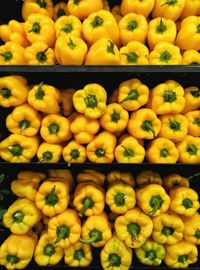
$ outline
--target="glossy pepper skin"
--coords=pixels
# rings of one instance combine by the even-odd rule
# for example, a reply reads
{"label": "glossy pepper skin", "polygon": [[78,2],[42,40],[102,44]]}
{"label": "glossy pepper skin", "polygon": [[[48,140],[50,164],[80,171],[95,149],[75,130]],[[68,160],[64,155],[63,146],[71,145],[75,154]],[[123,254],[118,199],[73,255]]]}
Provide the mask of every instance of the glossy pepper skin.
{"label": "glossy pepper skin", "polygon": [[186,216],[192,216],[199,208],[198,195],[196,191],[190,188],[183,187],[179,187],[170,191],[170,197],[171,201],[170,206],[170,210],[173,211],[178,214]]}
{"label": "glossy pepper skin", "polygon": [[67,3],[65,2],[58,2],[58,3],[54,5],[54,21],[56,22],[61,16],[65,16],[69,15],[68,6],[67,8]]}
{"label": "glossy pepper skin", "polygon": [[70,209],[66,209],[65,211],[60,214],[56,215],[55,217],[51,217],[48,223],[48,234],[51,239],[52,239],[53,243],[60,247],[65,248],[67,248],[79,240],[81,232],[81,229],[80,220],[77,214],[74,210]]}
{"label": "glossy pepper skin", "polygon": [[24,77],[17,75],[8,75],[10,76],[6,76],[0,77],[0,106],[8,108],[9,107],[21,105],[26,102],[27,97],[29,89],[29,87],[27,85],[27,81]]}
{"label": "glossy pepper skin", "polygon": [[62,145],[58,144],[52,144],[44,142],[42,142],[38,148],[37,153],[37,157],[40,163],[55,163],[59,162],[62,152]]}
{"label": "glossy pepper skin", "polygon": [[135,250],[136,255],[140,262],[145,265],[153,266],[157,266],[161,264],[165,256],[165,250],[164,246],[150,239],[148,239],[143,245]]}
{"label": "glossy pepper skin", "polygon": [[110,224],[106,215],[103,211],[100,215],[95,215],[88,217],[82,226],[82,231],[81,238],[80,242],[86,244],[90,244],[94,247],[100,247],[104,246],[109,239],[111,239],[112,235]]}
{"label": "glossy pepper skin", "polygon": [[15,42],[9,41],[2,45],[0,47],[0,65],[25,65],[26,63],[26,61],[24,57],[24,47]]}
{"label": "glossy pepper skin", "polygon": [[93,257],[92,256],[92,250],[90,245],[85,244],[78,242],[77,242],[68,248],[64,249],[65,255],[64,259],[66,264],[71,267],[85,267],[90,265],[92,261]]}
{"label": "glossy pepper skin", "polygon": [[175,173],[168,175],[163,178],[163,185],[165,189],[169,192],[169,191],[178,187],[184,187],[189,188],[190,184],[188,179],[176,173]]}
{"label": "glossy pepper skin", "polygon": [[162,185],[162,179],[160,175],[156,172],[150,170],[146,170],[141,172],[136,176],[136,182],[138,186],[142,186],[151,184],[155,184]]}
{"label": "glossy pepper skin", "polygon": [[39,141],[38,137],[34,136],[32,137],[28,137],[18,134],[11,134],[10,136],[3,140],[0,144],[0,148],[1,158],[6,161],[16,163],[25,163],[30,162],[30,161],[35,155],[37,151],[39,145]]}
{"label": "glossy pepper skin", "polygon": [[106,270],[106,269],[111,268],[109,269],[124,270],[128,270],[131,265],[132,259],[132,250],[124,244],[124,242],[120,240],[117,236],[113,236],[105,245],[101,251],[100,256],[102,268]]}
{"label": "glossy pepper skin", "polygon": [[48,176],[51,178],[56,178],[54,179],[58,178],[63,179],[63,180],[67,185],[70,192],[73,190],[74,185],[74,181],[73,176],[70,170],[66,169],[59,169],[53,170],[55,169],[52,169],[48,170]]}
{"label": "glossy pepper skin", "polygon": [[25,198],[20,198],[15,201],[12,204],[4,215],[3,218],[3,223],[5,227],[10,229],[11,232],[17,234],[21,235],[27,233],[41,218],[41,214],[40,210],[38,210],[33,202]]}
{"label": "glossy pepper skin", "polygon": [[189,16],[200,15],[200,2],[197,0],[186,0],[184,8],[181,14],[180,18],[183,19]]}
{"label": "glossy pepper skin", "polygon": [[194,215],[188,217],[184,216],[181,216],[182,220],[183,220],[184,224],[185,225],[183,234],[185,241],[196,245],[200,245],[200,215],[197,211]]}
{"label": "glossy pepper skin", "polygon": [[154,6],[155,0],[145,0],[142,4],[140,0],[122,0],[121,5],[121,12],[123,16],[128,13],[135,12],[135,13],[145,15],[143,16],[148,17],[152,10]]}
{"label": "glossy pepper skin", "polygon": [[85,183],[90,182],[95,184],[99,186],[103,186],[104,183],[106,178],[105,174],[102,173],[98,171],[90,169],[87,169],[82,171],[77,175],[76,180],[79,183]]}
{"label": "glossy pepper skin", "polygon": [[35,245],[36,247],[37,240],[37,236],[32,233],[27,233],[29,234],[18,235],[14,234],[10,234],[2,244],[0,248],[0,265],[2,265],[6,267],[6,269],[12,270],[13,269],[25,269],[31,260],[33,256]]}
{"label": "glossy pepper skin", "polygon": [[27,20],[30,14],[37,13],[45,15],[52,18],[54,14],[54,11],[53,4],[52,0],[25,0],[23,1],[22,10],[22,16],[24,20]]}
{"label": "glossy pepper skin", "polygon": [[70,16],[62,16],[56,20],[55,25],[56,37],[58,37],[62,35],[69,36],[73,36],[81,38],[82,34],[82,24],[80,20],[76,17],[72,15],[68,15]]}
{"label": "glossy pepper skin", "polygon": [[182,64],[185,65],[199,65],[200,63],[200,53],[198,51],[191,49],[192,50],[187,50],[183,53]]}
{"label": "glossy pepper skin", "polygon": [[186,113],[185,115],[189,122],[188,134],[193,136],[198,137],[200,136],[200,111],[198,110],[194,110],[196,111],[191,111]]}
{"label": "glossy pepper skin", "polygon": [[161,185],[155,184],[151,184],[146,186],[145,186],[137,190],[136,193],[137,204],[144,212],[145,213],[150,216],[157,216],[167,211],[170,205],[170,198],[163,187]]}
{"label": "glossy pepper skin", "polygon": [[74,89],[66,89],[62,91],[61,92],[61,98],[62,110],[62,114],[65,116],[69,116],[74,111],[73,102],[72,97],[73,99],[73,94],[74,94],[76,90]]}
{"label": "glossy pepper skin", "polygon": [[184,268],[188,268],[189,265],[195,263],[198,259],[198,252],[197,247],[193,244],[187,242],[183,240],[173,245],[165,245],[166,255],[164,259],[165,264],[169,267],[174,268],[179,268],[183,269]]}
{"label": "glossy pepper skin", "polygon": [[116,218],[114,226],[115,226],[115,230],[117,237],[121,240],[125,241],[125,243],[128,247],[133,248],[137,248],[143,245],[143,244],[151,234],[153,228],[153,224],[150,218],[140,210],[139,209],[135,207],[134,209],[128,210],[125,214],[120,216]]}
{"label": "glossy pepper skin", "polygon": [[182,112],[182,113],[186,113],[190,111],[198,110],[200,106],[200,90],[199,88],[195,86],[191,86],[184,89],[185,106]]}
{"label": "glossy pepper skin", "polygon": [[84,146],[80,144],[74,140],[71,140],[63,149],[63,150],[62,154],[65,161],[70,164],[71,163],[84,163],[86,160],[87,159],[85,146]]}
{"label": "glossy pepper skin", "polygon": [[106,179],[108,183],[108,184],[112,184],[113,182],[118,181],[123,182],[125,184],[129,185],[133,187],[135,186],[135,181],[133,175],[132,176],[131,172],[124,172],[116,170],[109,172],[106,177]]}
{"label": "glossy pepper skin", "polygon": [[118,24],[119,22],[122,18],[121,12],[120,5],[115,5],[115,7],[114,5],[111,11],[111,12],[115,19]]}

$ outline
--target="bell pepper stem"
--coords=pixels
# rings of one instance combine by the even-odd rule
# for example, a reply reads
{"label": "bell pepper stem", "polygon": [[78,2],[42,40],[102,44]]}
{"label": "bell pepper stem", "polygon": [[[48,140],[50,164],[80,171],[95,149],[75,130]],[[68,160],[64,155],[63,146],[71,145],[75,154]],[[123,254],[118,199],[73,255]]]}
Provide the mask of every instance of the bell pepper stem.
{"label": "bell pepper stem", "polygon": [[72,50],[76,48],[74,47],[78,47],[77,46],[74,42],[70,36],[69,38],[69,42],[67,44]]}
{"label": "bell pepper stem", "polygon": [[51,161],[53,158],[53,153],[49,151],[47,151],[43,153],[42,156],[42,160],[39,161],[42,163],[47,162],[47,163]]}
{"label": "bell pepper stem", "polygon": [[109,43],[107,47],[107,52],[109,53],[113,53],[111,54],[115,55],[114,47],[114,43],[110,40],[107,42]]}
{"label": "bell pepper stem", "polygon": [[90,231],[89,236],[91,238],[87,239],[80,239],[80,242],[83,243],[88,244],[92,244],[94,241],[95,243],[101,241],[102,239],[102,234],[99,230],[95,229],[94,229]]}
{"label": "bell pepper stem", "polygon": [[132,242],[132,244],[134,240],[135,241],[139,243],[140,243],[140,241],[138,236],[139,232],[140,234],[141,228],[137,223],[131,223],[127,225],[127,231],[131,234]]}
{"label": "bell pepper stem", "polygon": [[200,176],[200,172],[197,173],[193,175],[188,177],[189,182],[191,179],[192,179]]}
{"label": "bell pepper stem", "polygon": [[121,55],[125,55],[127,58],[128,63],[136,63],[139,57],[135,52],[131,52],[129,53],[124,53]]}
{"label": "bell pepper stem", "polygon": [[186,198],[182,201],[182,205],[187,209],[192,208],[193,204],[192,200],[188,198]]}
{"label": "bell pepper stem", "polygon": [[60,17],[66,15],[65,10],[63,8],[59,8],[56,14],[58,19]]}
{"label": "bell pepper stem", "polygon": [[91,22],[91,26],[92,24],[93,28],[98,28],[96,27],[102,26],[103,22],[103,19],[99,16],[95,16],[94,20]]}
{"label": "bell pepper stem", "polygon": [[48,127],[49,133],[55,135],[57,135],[60,129],[59,125],[55,123],[51,123]]}
{"label": "bell pepper stem", "polygon": [[38,62],[43,63],[47,61],[46,51],[47,52],[49,48],[48,46],[45,50],[37,53],[36,57],[38,61]]}
{"label": "bell pepper stem", "polygon": [[30,121],[29,121],[25,119],[19,122],[20,133],[21,132],[27,128],[30,127]]}
{"label": "bell pepper stem", "polygon": [[58,197],[55,193],[56,189],[56,185],[54,185],[49,194],[47,194],[46,198],[45,196],[45,201],[46,205],[53,206],[55,206],[58,202]]}
{"label": "bell pepper stem", "polygon": [[8,149],[11,153],[13,156],[21,156],[23,151],[23,149],[20,145],[16,144],[14,145],[12,145],[8,147]]}
{"label": "bell pepper stem", "polygon": [[121,258],[118,254],[114,253],[110,253],[112,254],[109,254],[108,259],[109,265],[105,268],[116,267],[120,267],[121,263]]}
{"label": "bell pepper stem", "polygon": [[143,130],[152,132],[153,136],[154,139],[155,137],[155,130],[152,124],[152,121],[148,120],[145,120],[142,124],[142,128]]}
{"label": "bell pepper stem", "polygon": [[82,217],[84,216],[85,211],[89,208],[93,208],[94,204],[93,200],[91,198],[87,197],[83,199],[82,204],[83,206],[79,213],[79,216]]}
{"label": "bell pepper stem", "polygon": [[35,99],[37,99],[42,100],[45,94],[43,90],[42,91],[42,87],[44,83],[42,82],[38,85],[38,89],[37,92],[35,94]]}
{"label": "bell pepper stem", "polygon": [[13,222],[20,223],[22,223],[25,216],[22,211],[18,211],[14,213],[12,217],[13,218]]}
{"label": "bell pepper stem", "polygon": [[137,100],[139,96],[139,94],[137,90],[135,89],[131,89],[126,97],[120,102],[121,104],[126,101],[131,100]]}
{"label": "bell pepper stem", "polygon": [[18,257],[15,255],[8,254],[6,258],[7,261],[12,265],[16,264],[20,261]]}
{"label": "bell pepper stem", "polygon": [[95,155],[100,158],[104,156],[105,156],[105,152],[102,148],[98,148],[97,150],[96,148]]}
{"label": "bell pepper stem", "polygon": [[149,213],[150,216],[153,216],[157,211],[158,210],[162,207],[162,205],[164,202],[162,198],[161,199],[160,195],[153,195],[151,198],[150,203],[150,207],[151,205],[152,209]]}
{"label": "bell pepper stem", "polygon": [[200,237],[200,229],[199,227],[196,231],[194,237],[195,235],[195,239],[196,237],[199,241]]}
{"label": "bell pepper stem", "polygon": [[73,29],[72,24],[64,24],[64,25],[61,30],[62,31],[66,33],[71,33]]}
{"label": "bell pepper stem", "polygon": [[124,147],[126,146],[121,145],[122,148],[124,148],[124,154],[123,152],[124,157],[130,158],[134,156],[135,155],[133,150],[129,148]]}
{"label": "bell pepper stem", "polygon": [[169,127],[174,131],[179,131],[181,128],[181,124],[175,120],[169,120]]}
{"label": "bell pepper stem", "polygon": [[166,0],[166,2],[161,5],[161,7],[165,5],[172,5],[173,6],[177,4],[177,0]]}
{"label": "bell pepper stem", "polygon": [[80,250],[76,250],[74,253],[73,259],[74,258],[76,260],[81,261],[83,257],[84,258],[85,257],[85,253],[84,253],[83,249],[78,249]]}
{"label": "bell pepper stem", "polygon": [[154,250],[150,250],[145,252],[145,257],[149,259],[151,261],[153,261],[157,258],[156,253]]}
{"label": "bell pepper stem", "polygon": [[164,24],[162,19],[161,17],[160,22],[156,29],[158,33],[164,33],[167,29],[166,25]]}
{"label": "bell pepper stem", "polygon": [[0,53],[1,56],[3,56],[6,62],[11,60],[12,58],[12,53],[10,52],[6,52],[4,53]]}
{"label": "bell pepper stem", "polygon": [[37,34],[39,34],[41,30],[41,27],[39,23],[38,22],[34,22],[32,26],[32,28],[29,32],[29,33],[33,32]]}
{"label": "bell pepper stem", "polygon": [[45,8],[47,4],[45,1],[46,0],[37,0],[37,4],[42,8]]}
{"label": "bell pepper stem", "polygon": [[185,264],[188,258],[188,255],[180,255],[178,258],[178,262],[183,263],[181,264]]}
{"label": "bell pepper stem", "polygon": [[44,247],[43,252],[43,254],[46,256],[51,257],[54,253],[55,255],[56,250],[55,246],[52,244],[48,244]]}
{"label": "bell pepper stem", "polygon": [[2,88],[1,90],[0,88],[0,94],[4,97],[2,98],[8,99],[12,96],[11,92],[12,91],[6,88]]}
{"label": "bell pepper stem", "polygon": [[57,233],[56,231],[57,235],[57,238],[55,242],[55,244],[59,242],[63,239],[65,239],[69,237],[70,235],[70,228],[65,225],[62,225],[57,228]]}
{"label": "bell pepper stem", "polygon": [[192,96],[196,98],[199,98],[200,96],[200,89],[196,88],[198,89],[191,91]]}

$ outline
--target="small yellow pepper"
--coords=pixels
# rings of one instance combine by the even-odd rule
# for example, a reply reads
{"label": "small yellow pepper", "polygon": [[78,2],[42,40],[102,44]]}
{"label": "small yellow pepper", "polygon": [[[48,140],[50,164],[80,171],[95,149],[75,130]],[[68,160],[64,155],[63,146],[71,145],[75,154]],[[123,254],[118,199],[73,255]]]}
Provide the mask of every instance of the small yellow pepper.
{"label": "small yellow pepper", "polygon": [[62,154],[65,161],[70,164],[73,163],[83,163],[87,160],[86,151],[85,147],[74,140],[71,140],[63,149],[63,150]]}
{"label": "small yellow pepper", "polygon": [[38,148],[37,153],[37,157],[40,163],[55,163],[59,162],[60,158],[61,158],[62,150],[62,145],[58,144],[54,144],[45,142],[42,142]]}
{"label": "small yellow pepper", "polygon": [[186,113],[185,115],[187,118],[189,122],[188,134],[193,136],[200,137],[200,110],[195,110],[197,111],[191,111]]}
{"label": "small yellow pepper", "polygon": [[184,89],[185,106],[182,112],[182,113],[186,113],[190,111],[198,110],[200,106],[200,88],[199,88],[196,86],[192,86]]}
{"label": "small yellow pepper", "polygon": [[200,245],[200,215],[197,211],[194,215],[188,217],[184,216],[181,216],[181,217],[183,221],[185,226],[184,225],[184,230],[183,234],[185,241],[196,245]]}
{"label": "small yellow pepper", "polygon": [[181,14],[180,18],[183,19],[189,16],[200,15],[200,2],[197,0],[186,0],[184,8]]}
{"label": "small yellow pepper", "polygon": [[121,5],[121,12],[123,16],[128,13],[133,12],[144,15],[146,17],[148,17],[152,10],[154,6],[155,0],[145,0],[141,2],[140,0],[122,0]]}
{"label": "small yellow pepper", "polygon": [[112,8],[111,12],[115,19],[118,24],[119,22],[122,18],[120,5],[116,5]]}
{"label": "small yellow pepper", "polygon": [[0,46],[0,65],[25,65],[26,63],[26,61],[24,55],[24,47],[14,42],[8,41],[10,42],[5,43],[5,44]]}
{"label": "small yellow pepper", "polygon": [[142,186],[152,184],[157,184],[162,185],[162,180],[160,175],[156,172],[150,170],[146,170],[141,172],[136,176],[136,182],[138,186]]}
{"label": "small yellow pepper", "polygon": [[198,51],[194,50],[190,49],[192,50],[188,50],[183,53],[182,64],[185,65],[200,65],[200,53]]}
{"label": "small yellow pepper", "polygon": [[55,25],[56,37],[58,37],[62,35],[71,36],[73,36],[81,38],[82,32],[82,24],[80,20],[76,17],[72,15],[68,15],[70,16],[62,16],[56,20]]}
{"label": "small yellow pepper", "polygon": [[164,177],[163,181],[163,185],[165,189],[169,192],[169,191],[178,187],[189,187],[190,185],[189,180],[186,178],[176,173],[174,173]]}
{"label": "small yellow pepper", "polygon": [[56,22],[61,16],[65,16],[69,15],[68,6],[67,8],[67,3],[65,2],[58,2],[58,3],[54,5],[54,21]]}
{"label": "small yellow pepper", "polygon": [[22,10],[22,16],[24,20],[27,20],[29,16],[30,15],[34,13],[42,14],[52,18],[54,14],[53,1],[51,0],[25,0],[23,1]]}
{"label": "small yellow pepper", "polygon": [[108,184],[112,184],[113,182],[118,181],[123,182],[125,184],[129,185],[133,187],[135,186],[135,181],[133,175],[132,176],[131,172],[124,172],[116,170],[109,172],[106,177],[106,179],[108,183]]}
{"label": "small yellow pepper", "polygon": [[66,89],[61,92],[61,98],[62,110],[62,114],[65,116],[69,116],[72,112],[73,114],[74,109],[73,102],[73,94],[74,94],[76,90],[74,89]]}
{"label": "small yellow pepper", "polygon": [[106,178],[105,174],[102,173],[95,170],[89,169],[85,169],[87,170],[84,170],[77,174],[77,175],[76,179],[78,183],[85,183],[90,182],[95,184],[99,186],[103,186],[104,183]]}
{"label": "small yellow pepper", "polygon": [[53,170],[55,169],[52,169],[48,170],[48,176],[51,178],[59,178],[64,180],[64,181],[67,185],[70,192],[73,190],[74,185],[74,181],[73,176],[71,171],[67,169],[59,169]]}

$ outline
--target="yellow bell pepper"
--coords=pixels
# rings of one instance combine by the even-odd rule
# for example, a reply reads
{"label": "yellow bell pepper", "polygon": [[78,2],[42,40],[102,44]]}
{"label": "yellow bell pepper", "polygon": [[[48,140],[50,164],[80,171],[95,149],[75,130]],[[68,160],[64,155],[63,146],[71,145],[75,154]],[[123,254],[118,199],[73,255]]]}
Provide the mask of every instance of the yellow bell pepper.
{"label": "yellow bell pepper", "polygon": [[135,13],[145,15],[143,16],[148,17],[152,10],[154,6],[155,0],[146,0],[141,2],[140,0],[122,0],[121,5],[121,12],[123,16],[128,13],[135,12]]}
{"label": "yellow bell pepper", "polygon": [[62,146],[59,144],[52,144],[44,142],[42,142],[38,148],[37,153],[37,157],[40,163],[55,163],[59,162],[62,152]]}
{"label": "yellow bell pepper", "polygon": [[109,1],[107,0],[103,0],[103,10],[106,10],[110,12],[110,8]]}
{"label": "yellow bell pepper", "polygon": [[129,111],[134,111],[139,109],[139,108],[147,103],[149,96],[149,88],[139,80],[137,79],[131,79],[121,83],[119,86],[118,101],[123,107],[124,108]]}
{"label": "yellow bell pepper", "polygon": [[156,65],[177,65],[182,64],[182,56],[181,56],[179,47],[172,44],[168,42],[164,42],[164,41],[156,44],[153,50],[150,52],[149,57],[149,64]]}
{"label": "yellow bell pepper", "polygon": [[188,50],[183,53],[182,62],[183,65],[200,65],[200,53],[198,51],[194,50]]}
{"label": "yellow bell pepper", "polygon": [[200,111],[198,110],[194,111],[191,111],[186,113],[185,115],[187,118],[189,122],[188,134],[193,136],[200,137]]}
{"label": "yellow bell pepper", "polygon": [[52,19],[46,16],[39,13],[35,14],[31,14],[27,19],[24,24],[26,35],[30,43],[32,43],[36,41],[42,41],[46,43],[49,47],[53,48],[55,43],[56,36],[54,27],[54,23]]}
{"label": "yellow bell pepper", "polygon": [[57,38],[57,40],[55,46],[55,52],[56,58],[59,64],[64,65],[82,65],[84,62],[87,52],[88,49],[86,43],[80,38],[71,35],[71,36],[66,35],[62,35]]}
{"label": "yellow bell pepper", "polygon": [[5,43],[5,44],[0,46],[0,65],[25,65],[26,63],[26,61],[24,55],[24,47],[14,42],[8,41],[10,42]]}
{"label": "yellow bell pepper", "polygon": [[200,245],[200,215],[197,211],[194,215],[188,217],[184,216],[181,216],[181,217],[183,221],[185,226],[184,225],[184,230],[183,234],[185,241],[196,245]]}
{"label": "yellow bell pepper", "polygon": [[106,179],[108,183],[108,184],[112,184],[113,182],[117,181],[124,182],[122,183],[132,186],[130,187],[134,187],[135,185],[135,181],[133,175],[132,176],[131,172],[123,172],[116,170],[109,172],[106,177]]}
{"label": "yellow bell pepper", "polygon": [[197,211],[198,211],[200,205],[198,199],[198,193],[194,190],[190,188],[184,187],[179,187],[175,189],[172,189],[170,192],[170,197],[171,201],[170,206],[170,210],[178,214],[186,216],[191,216]]}
{"label": "yellow bell pepper", "polygon": [[169,192],[169,191],[178,187],[189,187],[190,185],[189,180],[186,178],[176,173],[174,173],[164,177],[163,180],[163,185],[165,189]]}
{"label": "yellow bell pepper", "polygon": [[160,42],[168,42],[174,44],[177,32],[176,25],[174,21],[170,19],[167,19],[163,17],[158,17],[154,19],[152,19],[149,23],[148,34],[147,36],[148,44],[152,50],[156,44]]}
{"label": "yellow bell pepper", "polygon": [[161,126],[161,122],[157,117],[154,111],[150,109],[146,108],[142,108],[144,109],[140,109],[132,113],[130,118],[128,124],[127,128],[129,133],[133,136],[140,139],[151,139],[155,138],[158,134],[160,130]]}
{"label": "yellow bell pepper", "polygon": [[200,106],[200,89],[196,86],[192,86],[184,89],[185,106],[182,112],[182,113],[186,113],[190,111],[198,110]]}
{"label": "yellow bell pepper", "polygon": [[161,137],[166,138],[173,141],[173,142],[177,142],[181,141],[187,136],[189,123],[187,118],[186,117],[186,116],[179,114],[170,114],[166,115],[163,115],[158,118],[161,120],[161,129],[158,135],[158,137]]}
{"label": "yellow bell pepper", "polygon": [[143,244],[148,238],[151,234],[153,229],[153,224],[151,218],[145,214],[139,209],[135,207],[134,209],[128,210],[125,214],[120,216],[116,218],[115,223],[115,231],[119,239],[125,241],[126,246],[130,247],[131,248],[137,248],[143,245]]}
{"label": "yellow bell pepper", "polygon": [[101,11],[94,12],[89,15],[88,18],[85,19],[83,23],[83,34],[85,39],[90,46],[98,40],[102,38],[106,38],[111,40],[114,44],[119,45],[119,40],[120,38],[119,33],[119,29],[116,21],[113,15],[109,11],[103,10],[99,10]]}
{"label": "yellow bell pepper", "polygon": [[27,97],[29,89],[27,85],[27,81],[24,77],[17,75],[9,75],[11,76],[6,76],[0,77],[0,106],[8,108],[8,107],[17,106],[22,104],[26,102]]}
{"label": "yellow bell pepper", "polygon": [[59,104],[60,102],[60,92],[55,87],[45,84],[43,82],[38,85],[33,86],[33,88],[29,91],[28,96],[28,103],[35,108],[35,109],[44,113],[50,114],[54,114],[59,112],[60,110]]}
{"label": "yellow bell pepper", "polygon": [[65,16],[69,15],[68,6],[67,8],[67,3],[65,2],[58,2],[58,3],[54,5],[54,21],[56,22],[61,16]]}
{"label": "yellow bell pepper", "polygon": [[114,151],[116,144],[116,137],[112,134],[106,131],[104,131],[100,133],[87,145],[86,152],[87,150],[87,156],[90,161],[96,163],[111,163],[114,159]]}
{"label": "yellow bell pepper", "polygon": [[197,247],[193,244],[187,242],[183,240],[173,245],[165,245],[166,255],[164,259],[165,264],[169,267],[172,268],[179,268],[183,269],[188,268],[189,265],[194,263],[197,262],[198,258],[198,252]]}
{"label": "yellow bell pepper", "polygon": [[84,170],[77,174],[76,181],[79,183],[85,183],[90,182],[95,184],[99,186],[103,186],[104,183],[106,178],[105,174],[102,173],[95,170],[89,169],[85,169],[87,170]]}
{"label": "yellow bell pepper", "polygon": [[112,8],[111,12],[115,19],[118,24],[119,22],[122,18],[120,5],[116,5]]}
{"label": "yellow bell pepper", "polygon": [[106,270],[109,268],[111,269],[122,270],[128,270],[131,265],[132,261],[132,250],[124,244],[125,243],[115,236],[113,236],[105,245],[101,251],[100,255],[101,263],[103,269]]}
{"label": "yellow bell pepper", "polygon": [[74,111],[73,102],[73,94],[74,94],[76,90],[74,89],[66,89],[61,92],[61,99],[62,109],[62,113],[64,116],[68,116]]}
{"label": "yellow bell pepper", "polygon": [[198,16],[190,16],[183,19],[183,21],[181,23],[181,27],[177,35],[176,42],[177,45],[183,50],[189,50],[193,49],[199,51],[200,49],[200,17]]}
{"label": "yellow bell pepper", "polygon": [[110,224],[107,217],[105,213],[104,212],[99,215],[95,215],[88,217],[82,226],[82,237],[80,241],[82,243],[86,244],[90,244],[94,247],[100,247],[104,246],[109,239],[111,239],[112,235]]}
{"label": "yellow bell pepper", "polygon": [[121,59],[120,64],[123,65],[148,65],[149,63],[148,59],[149,53],[149,51],[147,47],[143,44],[137,41],[130,41],[128,44],[120,49],[120,57]]}
{"label": "yellow bell pepper", "polygon": [[73,15],[82,20],[83,19],[87,18],[90,14],[99,10],[102,10],[103,8],[103,1],[101,0],[69,0],[68,3],[68,9],[69,13]]}
{"label": "yellow bell pepper", "polygon": [[155,4],[152,13],[153,18],[159,17],[162,16],[168,19],[175,21],[179,18],[184,8],[186,0],[155,0]]}
{"label": "yellow bell pepper", "polygon": [[27,20],[29,16],[30,15],[34,13],[42,14],[52,18],[54,14],[53,1],[51,0],[25,0],[23,1],[22,10],[22,16],[24,20]]}
{"label": "yellow bell pepper", "polygon": [[48,226],[48,234],[50,238],[53,242],[57,246],[64,248],[68,248],[69,247],[79,240],[81,233],[81,223],[79,218],[77,214],[74,210],[70,209],[66,209],[65,211],[58,215],[49,219]]}
{"label": "yellow bell pepper", "polygon": [[17,174],[17,178],[20,180],[30,180],[28,181],[32,180],[34,182],[40,182],[40,181],[45,179],[46,177],[46,175],[44,173],[32,171],[21,171]]}
{"label": "yellow bell pepper", "polygon": [[78,37],[79,38],[81,38],[82,32],[82,24],[80,20],[76,17],[72,15],[68,15],[70,16],[62,16],[56,20],[55,25],[56,37],[58,37],[62,35]]}
{"label": "yellow bell pepper", "polygon": [[49,170],[48,171],[48,176],[51,178],[60,178],[64,180],[67,185],[70,192],[73,190],[74,186],[74,181],[73,176],[71,171],[67,169],[59,169],[53,170],[55,169],[51,169]]}
{"label": "yellow bell pepper", "polygon": [[15,20],[10,20],[8,24],[1,25],[0,28],[0,37],[2,40],[2,41],[6,43],[6,42],[11,41],[16,43],[22,46],[22,47],[26,47],[30,44],[29,43],[26,36],[23,24]]}
{"label": "yellow bell pepper", "polygon": [[177,143],[177,145],[176,146],[179,152],[179,162],[186,163],[200,163],[200,138],[198,137],[194,137],[190,135],[187,135],[185,139],[181,142]]}
{"label": "yellow bell pepper", "polygon": [[40,220],[42,216],[40,210],[36,208],[35,204],[31,201],[25,198],[19,198],[11,204],[6,213],[4,214],[3,219],[3,223],[5,227],[10,229],[11,232],[17,234],[21,235],[26,233]]}
{"label": "yellow bell pepper", "polygon": [[189,16],[200,15],[200,2],[197,0],[186,0],[184,8],[181,14],[180,18],[183,19]]}
{"label": "yellow bell pepper", "polygon": [[164,138],[158,138],[154,140],[148,145],[146,152],[146,157],[149,163],[160,163],[164,164],[171,163],[176,163],[178,160],[179,156],[179,152],[175,145],[171,140]]}
{"label": "yellow bell pepper", "polygon": [[2,159],[9,162],[18,163],[28,163],[35,155],[37,151],[39,145],[39,141],[38,137],[34,136],[32,137],[28,137],[18,134],[12,134],[9,136],[0,143],[0,155]]}
{"label": "yellow bell pepper", "polygon": [[169,244],[169,245],[177,243],[183,239],[184,224],[181,218],[176,214],[172,212],[165,212],[167,213],[162,213],[158,216],[152,218],[153,223],[153,227],[152,238],[157,242],[163,244]]}
{"label": "yellow bell pepper", "polygon": [[71,140],[63,149],[63,150],[62,154],[65,161],[70,164],[73,163],[83,163],[87,160],[86,151],[85,147],[74,140]]}
{"label": "yellow bell pepper", "polygon": [[10,234],[2,244],[0,248],[0,265],[6,266],[5,267],[5,268],[10,270],[15,269],[24,269],[27,267],[33,256],[35,245],[36,247],[37,240],[36,236],[33,236],[33,234],[26,234],[22,235]]}
{"label": "yellow bell pepper", "polygon": [[151,184],[155,184],[162,185],[162,179],[160,175],[156,172],[150,170],[146,170],[141,172],[136,176],[136,181],[137,185],[141,187],[142,186]]}

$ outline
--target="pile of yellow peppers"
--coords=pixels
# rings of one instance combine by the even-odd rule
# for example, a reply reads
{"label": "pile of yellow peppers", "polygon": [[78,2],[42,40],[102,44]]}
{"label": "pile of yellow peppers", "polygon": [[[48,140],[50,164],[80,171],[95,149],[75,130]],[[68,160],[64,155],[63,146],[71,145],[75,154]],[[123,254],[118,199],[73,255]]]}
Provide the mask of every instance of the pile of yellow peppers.
{"label": "pile of yellow peppers", "polygon": [[[18,196],[17,200],[12,203],[3,216],[3,225],[10,230],[11,234],[5,239],[0,248],[0,264],[9,269],[25,269],[33,257],[35,263],[41,266],[49,266],[58,264],[64,256],[64,263],[70,267],[86,267],[90,265],[93,259],[92,249],[101,247],[100,256],[101,264],[103,269],[111,269],[128,270],[131,264],[134,264],[133,251],[142,264],[153,266],[157,266],[164,262],[169,268],[186,268],[198,260],[198,251],[197,247],[200,243],[200,220],[198,194],[191,187],[188,179],[179,174],[175,173],[162,177],[156,172],[148,170],[139,172],[135,177],[129,172],[111,171],[106,175],[98,171],[87,169],[73,175],[70,170],[49,170],[46,175],[40,172],[26,171],[19,172],[16,179],[11,182],[11,188],[14,194]],[[74,178],[77,183],[75,188]]]}
{"label": "pile of yellow peppers", "polygon": [[200,0],[151,0],[145,1],[122,0],[120,6],[118,5],[111,8],[108,0],[70,0],[67,2],[61,2],[54,5],[52,0],[24,0],[22,7],[22,16],[25,22],[19,22],[15,20],[11,20],[6,24],[0,26],[0,38],[5,44],[0,47],[0,65],[52,65],[56,64],[65,65],[146,65],[150,64],[155,65],[168,65],[181,64],[193,65],[200,64]]}
{"label": "pile of yellow peppers", "polygon": [[6,124],[8,131],[12,134],[0,142],[0,157],[4,160],[10,162],[30,162],[36,155],[39,162],[57,163],[63,158],[68,164],[75,163],[83,163],[88,160],[94,163],[110,163],[114,161],[121,163],[141,163],[145,160],[151,163],[200,163],[200,89],[195,86],[184,88],[177,82],[173,80],[166,81],[157,85],[150,91],[148,86],[137,79],[132,79],[122,82],[109,98],[105,89],[100,84],[94,83],[88,84],[81,90],[68,89],[60,91],[55,87],[44,83],[30,86],[24,77],[17,75],[0,77],[0,105],[6,108],[15,107],[6,117]]}

